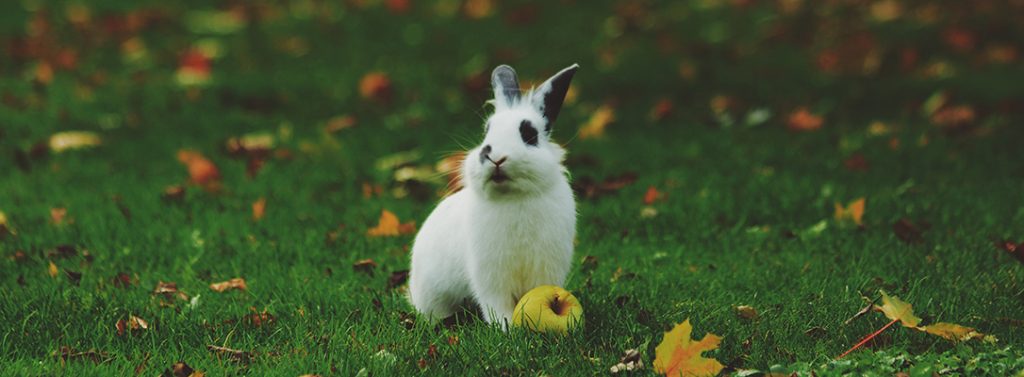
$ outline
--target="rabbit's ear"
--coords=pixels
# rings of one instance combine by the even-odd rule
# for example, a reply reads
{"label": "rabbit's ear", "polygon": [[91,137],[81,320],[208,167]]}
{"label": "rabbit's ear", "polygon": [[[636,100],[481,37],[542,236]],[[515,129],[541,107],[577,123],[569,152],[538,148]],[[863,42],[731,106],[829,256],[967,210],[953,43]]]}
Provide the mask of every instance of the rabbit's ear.
{"label": "rabbit's ear", "polygon": [[532,91],[530,98],[533,107],[546,118],[545,132],[550,134],[551,130],[551,126],[558,116],[572,79],[579,66],[574,64],[557,73]]}
{"label": "rabbit's ear", "polygon": [[520,100],[521,95],[520,88],[516,73],[514,69],[507,65],[500,65],[493,70],[492,75],[492,84],[494,92],[495,106],[499,108],[504,108],[511,107]]}

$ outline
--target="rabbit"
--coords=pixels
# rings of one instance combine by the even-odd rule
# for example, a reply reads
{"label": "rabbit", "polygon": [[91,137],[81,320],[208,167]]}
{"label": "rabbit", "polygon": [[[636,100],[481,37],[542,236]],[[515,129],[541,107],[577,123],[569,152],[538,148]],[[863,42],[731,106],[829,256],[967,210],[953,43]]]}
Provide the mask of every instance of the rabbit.
{"label": "rabbit", "polygon": [[433,323],[451,316],[468,300],[476,301],[487,324],[499,324],[503,330],[507,329],[519,298],[532,288],[542,285],[563,286],[571,267],[576,229],[576,204],[568,179],[568,170],[563,166],[566,150],[550,139],[553,124],[558,116],[572,79],[579,66],[575,64],[558,72],[539,86],[522,95],[515,70],[507,65],[498,66],[492,73],[495,111],[485,121],[483,142],[465,154],[460,173],[463,189],[443,199],[424,222],[413,243],[408,291],[410,300],[417,311]]}

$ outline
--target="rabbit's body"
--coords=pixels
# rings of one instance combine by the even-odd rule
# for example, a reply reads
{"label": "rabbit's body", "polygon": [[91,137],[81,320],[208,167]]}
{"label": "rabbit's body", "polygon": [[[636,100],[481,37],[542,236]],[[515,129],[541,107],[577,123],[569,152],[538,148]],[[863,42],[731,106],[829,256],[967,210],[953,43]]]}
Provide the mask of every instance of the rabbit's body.
{"label": "rabbit's body", "polygon": [[[418,311],[433,320],[440,320],[454,313],[463,302],[470,298],[479,305],[487,322],[505,325],[509,322],[518,299],[529,290],[540,285],[562,286],[571,268],[576,216],[575,202],[562,162],[566,151],[546,139],[569,82],[576,66],[564,70],[520,101],[517,82],[513,94],[500,80],[501,67],[495,70],[495,90],[498,101],[497,110],[488,120],[487,133],[483,144],[467,153],[462,165],[462,177],[464,189],[444,199],[424,222],[413,245],[409,287],[411,301]],[[547,98],[552,92],[557,97],[557,107]],[[543,111],[554,107],[555,113]]]}

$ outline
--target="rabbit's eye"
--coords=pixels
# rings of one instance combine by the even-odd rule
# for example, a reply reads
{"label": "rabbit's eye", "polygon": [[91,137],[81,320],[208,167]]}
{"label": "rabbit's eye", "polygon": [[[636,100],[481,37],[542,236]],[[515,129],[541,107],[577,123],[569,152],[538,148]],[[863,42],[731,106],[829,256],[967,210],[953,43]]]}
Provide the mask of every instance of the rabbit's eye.
{"label": "rabbit's eye", "polygon": [[520,125],[519,129],[521,136],[522,140],[527,144],[533,146],[537,146],[538,142],[538,131],[532,126],[531,122],[527,120],[523,120]]}

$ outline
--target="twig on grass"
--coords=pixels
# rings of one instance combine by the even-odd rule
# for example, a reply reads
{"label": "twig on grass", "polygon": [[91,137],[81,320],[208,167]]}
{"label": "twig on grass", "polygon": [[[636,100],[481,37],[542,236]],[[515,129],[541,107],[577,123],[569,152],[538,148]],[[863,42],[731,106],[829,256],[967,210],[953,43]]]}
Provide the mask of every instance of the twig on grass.
{"label": "twig on grass", "polygon": [[835,358],[838,360],[842,358],[853,351],[859,348],[890,327],[894,324],[900,320],[898,319],[894,319],[884,326],[882,328],[867,336],[861,340],[847,351]]}

